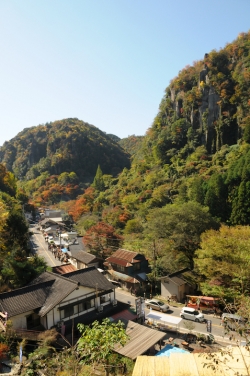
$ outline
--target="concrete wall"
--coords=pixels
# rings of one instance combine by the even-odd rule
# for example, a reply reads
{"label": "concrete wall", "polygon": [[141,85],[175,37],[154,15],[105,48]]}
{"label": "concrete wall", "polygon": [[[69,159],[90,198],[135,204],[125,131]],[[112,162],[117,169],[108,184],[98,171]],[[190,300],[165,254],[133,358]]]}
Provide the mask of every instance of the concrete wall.
{"label": "concrete wall", "polygon": [[166,298],[170,297],[172,295],[176,295],[177,297],[178,300],[179,298],[178,299],[179,292],[179,286],[174,284],[169,281],[169,283],[165,283],[164,280],[162,280],[161,285],[161,295]]}
{"label": "concrete wall", "polygon": [[27,329],[27,324],[26,317],[32,314],[33,312],[34,311],[29,311],[24,314],[16,315],[18,316],[10,317],[9,319],[12,323],[13,329]]}

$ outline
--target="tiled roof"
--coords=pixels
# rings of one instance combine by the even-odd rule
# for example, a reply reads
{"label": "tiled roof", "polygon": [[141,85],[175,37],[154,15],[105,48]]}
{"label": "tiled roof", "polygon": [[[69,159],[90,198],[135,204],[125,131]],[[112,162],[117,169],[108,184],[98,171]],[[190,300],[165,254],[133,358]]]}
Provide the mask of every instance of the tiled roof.
{"label": "tiled roof", "polygon": [[41,308],[39,312],[40,315],[43,316],[64,299],[72,292],[77,288],[78,284],[76,281],[70,280],[61,275],[49,272],[44,272],[31,283],[31,285],[35,284],[42,283],[49,281],[53,281],[53,287],[49,293],[44,304]]}
{"label": "tiled roof", "polygon": [[96,261],[97,263],[98,259],[97,260],[96,256],[84,251],[79,251],[71,255],[75,258],[75,259],[80,261],[86,264],[92,263]]}
{"label": "tiled roof", "polygon": [[73,257],[74,257],[75,254],[79,251],[84,251],[85,249],[85,247],[82,241],[82,237],[78,237],[72,241],[72,244],[69,244],[69,249]]}
{"label": "tiled roof", "polygon": [[8,292],[0,294],[0,302],[1,310],[8,313],[8,317],[12,317],[32,310],[37,309],[40,316],[44,316],[71,293],[80,285],[100,290],[107,290],[114,289],[114,285],[105,278],[95,267],[75,271],[61,275],[46,271],[32,281],[28,286]]}
{"label": "tiled roof", "polygon": [[114,285],[105,278],[102,273],[101,273],[94,267],[88,267],[90,268],[81,269],[74,272],[68,273],[64,275],[64,277],[77,282],[81,284],[80,285],[92,288],[98,288],[98,290],[105,290],[114,289]]}
{"label": "tiled roof", "polygon": [[50,292],[53,285],[54,281],[47,281],[45,282],[21,288],[8,292],[0,294],[0,303],[3,311],[7,312],[9,317],[24,313],[36,309],[41,308],[46,301],[46,297]]}

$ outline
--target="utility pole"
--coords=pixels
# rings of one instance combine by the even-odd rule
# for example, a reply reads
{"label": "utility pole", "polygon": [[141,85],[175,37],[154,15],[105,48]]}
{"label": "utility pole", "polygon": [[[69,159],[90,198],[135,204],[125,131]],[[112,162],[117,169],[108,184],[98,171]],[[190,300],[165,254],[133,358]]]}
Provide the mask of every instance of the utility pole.
{"label": "utility pole", "polygon": [[156,280],[156,249],[155,238],[153,241],[153,259],[154,275],[154,280]]}

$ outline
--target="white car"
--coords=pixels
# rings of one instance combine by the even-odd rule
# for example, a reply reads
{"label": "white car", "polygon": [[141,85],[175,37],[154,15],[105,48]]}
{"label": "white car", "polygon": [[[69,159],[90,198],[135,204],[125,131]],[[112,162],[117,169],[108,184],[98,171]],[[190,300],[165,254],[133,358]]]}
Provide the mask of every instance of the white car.
{"label": "white car", "polygon": [[204,315],[198,311],[193,308],[188,307],[184,307],[181,312],[180,314],[181,318],[194,321],[197,322],[204,322],[205,320]]}
{"label": "white car", "polygon": [[146,307],[149,308],[163,312],[167,312],[169,310],[169,306],[163,302],[157,299],[147,299],[145,302]]}

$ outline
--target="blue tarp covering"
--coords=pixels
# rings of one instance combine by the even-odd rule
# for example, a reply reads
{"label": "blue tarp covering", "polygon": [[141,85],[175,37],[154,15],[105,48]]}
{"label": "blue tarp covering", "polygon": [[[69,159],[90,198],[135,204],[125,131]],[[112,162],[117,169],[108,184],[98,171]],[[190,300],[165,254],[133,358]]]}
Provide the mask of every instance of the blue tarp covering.
{"label": "blue tarp covering", "polygon": [[176,347],[175,347],[171,345],[166,345],[163,349],[156,354],[156,356],[170,356],[171,353],[189,353],[189,352],[183,349]]}
{"label": "blue tarp covering", "polygon": [[61,251],[65,253],[69,252],[68,251],[68,249],[66,248],[62,248]]}

